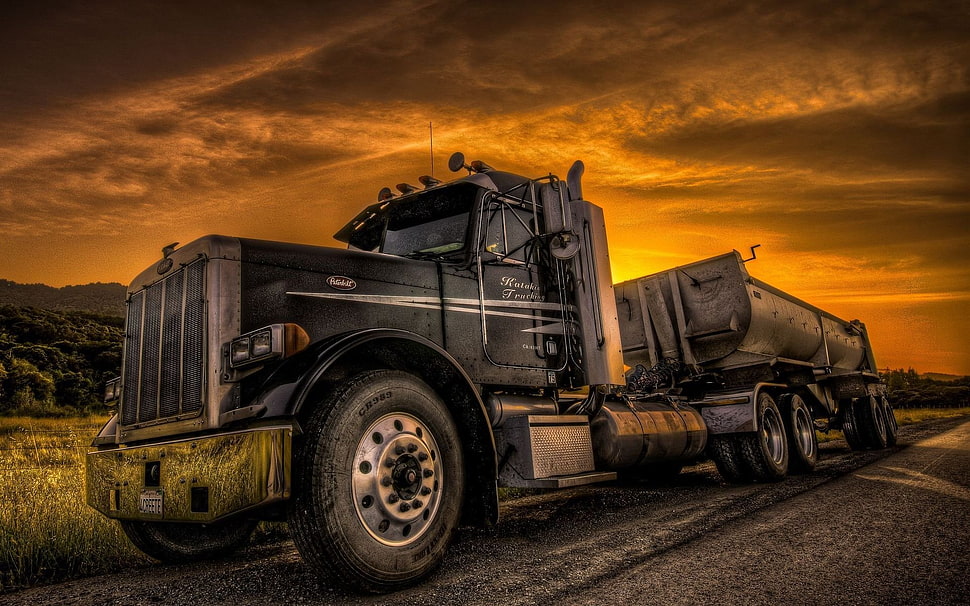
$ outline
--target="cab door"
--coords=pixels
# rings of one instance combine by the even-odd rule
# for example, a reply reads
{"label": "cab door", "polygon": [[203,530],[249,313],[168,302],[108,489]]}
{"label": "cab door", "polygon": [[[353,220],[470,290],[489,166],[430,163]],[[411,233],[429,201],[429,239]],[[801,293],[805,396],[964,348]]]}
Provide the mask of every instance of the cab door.
{"label": "cab door", "polygon": [[477,259],[483,346],[487,360],[497,366],[520,368],[559,370],[564,366],[563,344],[565,332],[560,294],[556,279],[550,274],[555,266],[541,248],[538,227],[542,222],[533,203],[490,192],[482,202],[478,226]]}

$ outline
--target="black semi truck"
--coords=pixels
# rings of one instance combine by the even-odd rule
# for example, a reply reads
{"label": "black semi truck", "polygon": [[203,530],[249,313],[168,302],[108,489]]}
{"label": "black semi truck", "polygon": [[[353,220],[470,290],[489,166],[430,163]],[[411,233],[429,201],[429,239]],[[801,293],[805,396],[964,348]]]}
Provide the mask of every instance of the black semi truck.
{"label": "black semi truck", "polygon": [[864,324],[839,319],[751,277],[737,251],[616,285],[612,284],[603,210],[582,198],[583,163],[576,161],[565,179],[521,177],[454,154],[449,167],[467,175],[447,183],[423,176],[421,189],[401,183],[395,195],[388,189],[336,234],[346,250],[214,235],[163,249],[163,257],[129,284],[122,375],[108,390],[120,398],[118,412],[96,437],[87,458],[87,503],[119,522],[135,545],[158,560],[183,560],[223,553],[245,544],[259,520],[286,520],[303,559],[333,582],[374,593],[394,590],[424,578],[441,560],[457,525],[493,525],[498,519],[498,487],[562,488],[613,480],[618,475],[667,476],[708,455],[728,482],[777,481],[790,473],[811,471],[819,456],[815,429],[840,428],[853,448],[882,448],[895,442],[896,424],[878,375]]}

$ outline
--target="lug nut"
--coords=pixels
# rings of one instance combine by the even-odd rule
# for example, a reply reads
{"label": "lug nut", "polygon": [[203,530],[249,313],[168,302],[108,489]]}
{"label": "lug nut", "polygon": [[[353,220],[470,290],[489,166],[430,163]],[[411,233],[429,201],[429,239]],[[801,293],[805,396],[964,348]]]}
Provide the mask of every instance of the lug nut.
{"label": "lug nut", "polygon": [[386,476],[381,479],[381,485],[387,487],[391,486],[392,482],[393,482],[391,478],[388,476]]}
{"label": "lug nut", "polygon": [[385,466],[391,468],[395,466],[396,465],[396,461],[390,458],[385,460]]}
{"label": "lug nut", "polygon": [[388,496],[388,502],[392,504],[393,504],[399,501],[399,496],[395,493],[393,493]]}
{"label": "lug nut", "polygon": [[413,452],[417,451],[418,447],[417,445],[413,443],[409,443],[407,447],[407,451],[410,453],[415,453]]}
{"label": "lug nut", "polygon": [[423,462],[427,460],[428,458],[428,454],[423,452],[422,452],[418,454],[418,457],[419,461]]}
{"label": "lug nut", "polygon": [[423,476],[426,478],[430,478],[434,473],[432,469],[424,469],[423,472]]}
{"label": "lug nut", "polygon": [[421,494],[425,496],[429,495],[431,494],[431,490],[429,487],[425,486],[421,488]]}
{"label": "lug nut", "polygon": [[402,502],[399,507],[400,512],[406,512],[410,510],[411,509],[411,505],[410,504],[406,502]]}
{"label": "lug nut", "polygon": [[417,499],[415,499],[412,503],[412,508],[417,509],[423,506],[423,502]]}
{"label": "lug nut", "polygon": [[404,454],[405,453],[405,449],[402,445],[397,445],[395,448],[395,454],[400,455]]}

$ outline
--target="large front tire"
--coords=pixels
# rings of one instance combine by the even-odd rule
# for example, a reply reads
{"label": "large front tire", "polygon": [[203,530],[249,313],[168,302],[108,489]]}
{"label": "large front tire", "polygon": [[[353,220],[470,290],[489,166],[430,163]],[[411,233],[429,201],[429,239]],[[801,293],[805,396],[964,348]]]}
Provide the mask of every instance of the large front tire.
{"label": "large front tire", "polygon": [[294,462],[294,494],[290,519],[294,542],[305,560],[331,582],[358,590],[380,593],[400,589],[425,577],[441,562],[459,519],[464,487],[463,461],[457,428],[445,405],[432,389],[412,374],[383,370],[361,373],[320,402],[308,420],[302,444],[298,446]]}
{"label": "large front tire", "polygon": [[258,522],[251,520],[232,520],[210,524],[152,522],[120,520],[121,528],[129,539],[139,550],[156,559],[165,562],[181,562],[202,560],[230,554],[247,544]]}

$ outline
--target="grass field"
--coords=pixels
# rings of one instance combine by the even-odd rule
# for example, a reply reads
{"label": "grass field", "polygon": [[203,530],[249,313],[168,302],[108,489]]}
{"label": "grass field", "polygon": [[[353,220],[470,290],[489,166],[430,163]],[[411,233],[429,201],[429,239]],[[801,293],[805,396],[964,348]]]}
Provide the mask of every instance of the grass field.
{"label": "grass field", "polygon": [[86,505],[84,489],[84,455],[91,440],[107,419],[100,418],[36,419],[32,418],[0,418],[0,558],[0,592],[53,580],[117,570],[127,563],[142,563],[151,561],[129,544],[116,522],[107,519]]}
{"label": "grass field", "polygon": [[[0,593],[41,583],[115,571],[152,561],[130,544],[117,523],[104,517],[85,504],[84,483],[84,455],[92,438],[107,419],[100,418],[36,419],[0,417]],[[895,411],[900,426],[930,419],[970,414],[970,408],[952,409],[916,409]],[[265,540],[285,535],[279,525],[264,525],[257,531]],[[838,432],[829,432],[827,440],[842,436]]]}

